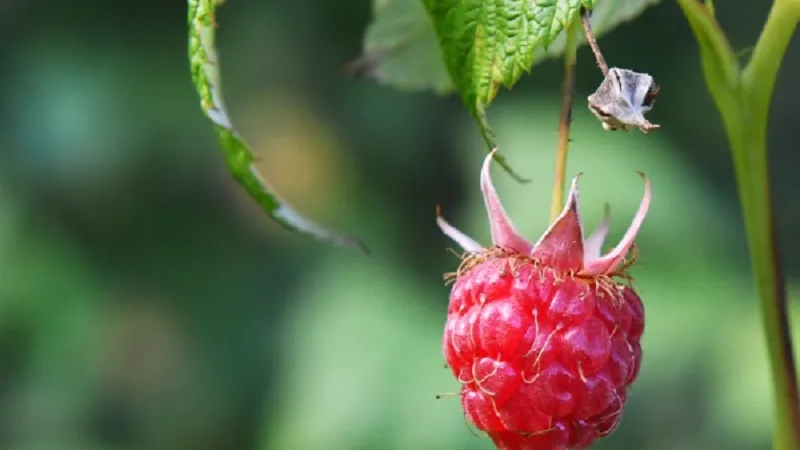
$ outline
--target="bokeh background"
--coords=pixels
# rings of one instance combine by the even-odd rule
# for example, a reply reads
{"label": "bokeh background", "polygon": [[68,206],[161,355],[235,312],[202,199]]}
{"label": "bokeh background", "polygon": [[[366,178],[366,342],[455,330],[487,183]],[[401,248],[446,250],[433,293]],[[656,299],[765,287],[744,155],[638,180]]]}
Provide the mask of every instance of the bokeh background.
{"label": "bokeh background", "polygon": [[[441,276],[459,263],[433,221],[436,204],[453,223],[487,242],[488,229],[479,194],[478,169],[486,149],[459,99],[400,92],[342,76],[341,66],[359,53],[370,10],[369,0],[228,1],[218,12],[222,74],[231,114],[262,160],[260,167],[285,198],[313,218],[365,240],[376,255],[371,259],[290,234],[267,220],[226,173],[212,129],[202,115],[188,72],[185,2],[148,0],[134,2],[1,0],[0,15],[0,448],[12,450],[252,450],[491,449],[491,441],[470,434],[456,399],[435,400],[435,395],[457,389],[439,351],[448,293]],[[727,146],[714,106],[706,93],[691,32],[675,2],[666,1],[600,39],[609,62],[651,73],[663,87],[650,119],[663,127],[650,135],[605,132],[581,102],[602,80],[587,48],[578,51],[577,104],[568,173],[584,172],[582,201],[589,227],[599,224],[604,201],[612,204],[612,238],[620,237],[643,192],[637,168],[649,173],[655,189],[652,209],[639,238],[640,262],[633,273],[647,310],[643,368],[618,431],[597,449],[768,449],[772,417],[767,361]],[[517,225],[534,240],[547,226],[559,100],[561,61],[544,61],[511,92],[502,90],[490,112],[501,146],[516,169],[535,181],[522,187],[496,169],[497,187]],[[797,119],[800,115],[800,42],[793,42],[777,85],[769,137],[782,254],[793,293],[800,288]],[[770,2],[718,1],[718,17],[745,62]]]}

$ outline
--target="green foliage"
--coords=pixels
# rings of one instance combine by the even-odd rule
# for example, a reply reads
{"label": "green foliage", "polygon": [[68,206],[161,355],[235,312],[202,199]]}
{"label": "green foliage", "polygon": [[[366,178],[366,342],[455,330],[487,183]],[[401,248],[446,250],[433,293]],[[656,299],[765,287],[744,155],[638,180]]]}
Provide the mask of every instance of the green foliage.
{"label": "green foliage", "polygon": [[800,18],[800,0],[776,0],[749,63],[741,70],[730,45],[715,19],[713,6],[707,7],[693,0],[678,0],[697,39],[707,86],[721,116],[732,153],[752,264],[761,300],[762,314],[772,369],[774,395],[776,408],[775,417],[774,448],[781,450],[800,449],[800,408],[798,404],[796,370],[794,365],[787,307],[786,281],[783,276],[773,222],[774,214],[771,202],[766,133],[769,110],[774,84],[784,55]]}
{"label": "green foliage", "polygon": [[[599,36],[637,15],[659,0],[624,1],[620,0],[537,0],[533,2],[510,0],[495,2],[480,0],[373,0],[373,20],[365,33],[364,54],[356,65],[360,71],[382,84],[405,90],[415,91],[429,89],[442,95],[457,90],[477,122],[489,148],[496,147],[495,137],[486,117],[486,110],[502,85],[509,89],[538,62],[546,58],[563,54],[565,46],[563,30],[574,20],[582,7],[592,10],[595,33]],[[519,181],[525,181],[512,171],[500,154],[497,161]]]}
{"label": "green foliage", "polygon": [[[380,84],[401,90],[412,91],[431,90],[439,94],[450,94],[455,88],[445,63],[433,25],[421,0],[373,0],[372,20],[365,33],[363,46],[364,52],[361,62],[370,78],[374,79]],[[591,21],[595,35],[599,37],[641,14],[646,8],[655,4],[661,0],[605,0],[600,2],[594,1]],[[549,57],[558,57],[563,54],[565,41],[563,34],[559,34],[550,44],[532,52],[531,63],[527,70]],[[580,37],[579,44],[585,44],[586,40]]]}
{"label": "green foliage", "polygon": [[363,63],[367,65],[367,70],[370,77],[385,85],[404,90],[414,91],[428,89],[440,94],[451,93],[454,88],[443,59],[432,23],[426,12],[421,0],[374,0],[373,5],[372,20],[365,33]]}
{"label": "green foliage", "polygon": [[[469,111],[477,121],[483,136],[490,149],[496,147],[495,139],[486,117],[486,110],[496,95],[501,84],[510,89],[524,73],[530,70],[535,52],[538,48],[545,48],[553,42],[560,32],[577,18],[580,8],[592,8],[595,0],[559,0],[555,2],[530,2],[515,0],[504,0],[497,2],[478,0],[423,0],[433,22],[448,72]],[[514,175],[507,163],[501,158],[500,163],[510,174]]]}
{"label": "green foliage", "polygon": [[341,245],[353,245],[365,249],[362,243],[352,238],[340,235],[328,230],[304,217],[279,198],[272,188],[261,175],[255,164],[255,156],[242,136],[235,130],[223,101],[219,71],[219,66],[215,44],[215,8],[225,0],[188,0],[189,42],[189,55],[193,82],[201,100],[201,108],[211,121],[223,149],[226,165],[233,176],[274,221],[292,231],[307,234],[326,241]]}
{"label": "green foliage", "polygon": [[592,9],[595,0],[565,0],[542,2],[529,2],[514,0],[491,2],[480,0],[423,0],[432,19],[448,71],[469,110],[481,121],[484,114],[484,108],[490,104],[496,95],[500,85],[510,88],[516,83],[523,73],[530,70],[535,52],[538,48],[546,48],[577,16],[581,7]]}

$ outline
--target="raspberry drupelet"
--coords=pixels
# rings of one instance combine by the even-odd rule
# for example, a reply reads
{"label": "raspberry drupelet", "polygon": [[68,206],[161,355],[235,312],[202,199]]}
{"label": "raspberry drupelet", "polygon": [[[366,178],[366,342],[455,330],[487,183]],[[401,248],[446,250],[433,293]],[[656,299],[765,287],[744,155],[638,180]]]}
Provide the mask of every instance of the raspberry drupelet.
{"label": "raspberry drupelet", "polygon": [[631,263],[625,260],[646,215],[651,197],[650,181],[643,175],[646,191],[632,223],[618,245],[607,254],[602,255],[602,247],[609,228],[608,213],[596,231],[584,240],[578,205],[578,176],[573,180],[565,208],[535,244],[520,235],[505,213],[491,180],[490,168],[495,150],[487,156],[482,168],[480,183],[491,226],[492,246],[485,248],[446,222],[440,215],[436,220],[442,231],[468,252],[454,277],[443,338],[443,352],[449,368],[462,385],[460,397],[466,419],[489,436],[499,450],[546,450],[585,449],[597,439],[609,435],[619,424],[629,388],[638,375],[642,356],[640,341],[644,328],[644,312],[641,300],[631,286],[626,270]]}

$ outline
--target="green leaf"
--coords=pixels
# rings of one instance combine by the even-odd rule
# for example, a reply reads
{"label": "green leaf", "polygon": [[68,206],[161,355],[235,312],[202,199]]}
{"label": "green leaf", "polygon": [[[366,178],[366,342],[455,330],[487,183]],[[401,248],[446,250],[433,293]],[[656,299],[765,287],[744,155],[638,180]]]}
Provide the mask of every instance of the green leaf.
{"label": "green leaf", "polygon": [[532,65],[535,49],[548,47],[564,28],[575,19],[581,7],[592,8],[595,0],[565,0],[530,2],[519,0],[423,0],[432,19],[448,71],[464,101],[471,112],[478,120],[485,134],[487,130],[484,121],[485,107],[489,105],[497,94],[500,84],[510,89],[524,72],[529,71]]}
{"label": "green leaf", "polygon": [[[523,0],[422,0],[433,22],[447,69],[466,106],[478,123],[485,141],[490,149],[497,146],[486,116],[486,110],[496,95],[501,84],[510,89],[524,72],[530,71],[536,49],[548,47],[565,27],[575,20],[581,7],[593,8],[595,0],[565,0],[530,2]],[[519,181],[526,181],[514,173],[503,159],[497,160],[505,170]]]}
{"label": "green leaf", "polygon": [[[604,0],[595,6],[597,0],[536,0],[532,2],[515,0],[374,0],[372,21],[366,31],[362,56],[349,64],[347,70],[352,75],[376,80],[380,84],[411,91],[431,90],[439,94],[449,94],[456,88],[476,121],[489,148],[498,147],[486,116],[486,110],[501,84],[509,88],[538,62],[548,57],[560,56],[564,52],[565,40],[562,31],[577,15],[581,7],[593,8],[592,21],[595,34],[599,37],[621,23],[631,19],[659,0]],[[513,171],[499,152],[495,158],[505,170],[520,182],[528,182]]]}
{"label": "green leaf", "polygon": [[375,80],[380,84],[391,86],[400,90],[415,91],[430,89],[439,94],[451,93],[454,88],[443,59],[432,23],[423,5],[421,0],[374,0],[372,6],[372,20],[365,33],[363,53],[358,59],[350,63],[348,71],[354,75]]}
{"label": "green leaf", "polygon": [[339,245],[356,246],[366,251],[363,244],[358,240],[337,234],[305,218],[280,199],[255,166],[254,155],[246,141],[234,128],[223,101],[219,71],[219,65],[215,44],[215,8],[225,0],[188,0],[189,44],[189,57],[193,83],[201,99],[201,108],[210,120],[221,144],[226,164],[233,177],[273,220],[289,230],[308,235]]}
{"label": "green leaf", "polygon": [[[594,35],[598,38],[613,30],[620,25],[635,18],[644,12],[647,8],[660,2],[660,0],[604,0],[600,1],[595,1],[596,5],[591,11],[590,21]],[[564,52],[565,44],[565,36],[562,32],[545,51],[535,53],[533,63],[534,65],[548,58],[561,56]],[[578,41],[579,46],[586,44],[585,36],[581,34]]]}
{"label": "green leaf", "polygon": [[[380,84],[407,91],[431,90],[438,94],[449,94],[455,89],[445,64],[433,24],[421,0],[372,0],[372,20],[366,31],[362,56],[349,64],[349,71],[353,74],[376,80]],[[591,19],[594,34],[599,37],[642,13],[646,8],[655,4],[661,0],[605,0],[595,4]],[[549,57],[557,57],[563,54],[565,41],[564,34],[559,34],[551,44],[533,53],[532,66]],[[579,44],[585,44],[585,39],[580,39]]]}

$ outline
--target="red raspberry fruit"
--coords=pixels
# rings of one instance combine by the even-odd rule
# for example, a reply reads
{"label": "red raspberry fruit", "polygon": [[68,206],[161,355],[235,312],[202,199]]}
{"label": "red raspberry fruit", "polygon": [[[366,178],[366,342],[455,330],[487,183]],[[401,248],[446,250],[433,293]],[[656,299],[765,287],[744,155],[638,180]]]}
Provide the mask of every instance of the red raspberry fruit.
{"label": "red raspberry fruit", "polygon": [[629,388],[638,375],[642,355],[640,341],[644,327],[644,311],[640,298],[629,284],[620,284],[619,279],[630,281],[624,272],[630,263],[625,260],[648,210],[651,195],[650,182],[644,175],[645,193],[635,218],[619,244],[605,256],[600,253],[608,228],[608,213],[597,231],[584,240],[578,205],[577,177],[573,180],[567,203],[561,214],[535,244],[524,239],[509,220],[496,194],[489,171],[494,151],[485,160],[481,174],[481,186],[491,226],[492,246],[486,249],[439,217],[437,221],[442,230],[468,252],[455,276],[443,339],[443,349],[447,364],[462,385],[460,396],[465,417],[477,428],[487,433],[499,450],[558,450],[587,448],[595,439],[609,435],[619,424]]}

